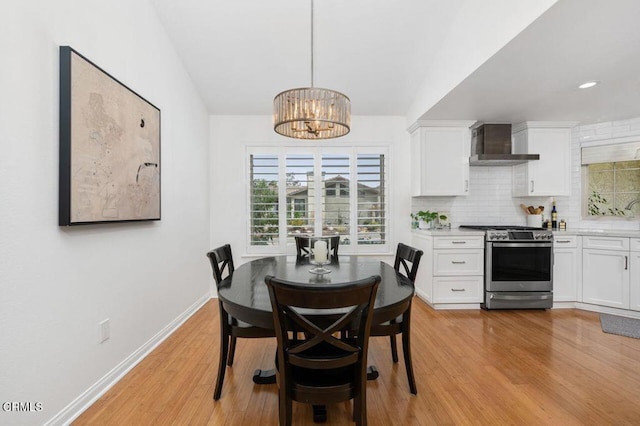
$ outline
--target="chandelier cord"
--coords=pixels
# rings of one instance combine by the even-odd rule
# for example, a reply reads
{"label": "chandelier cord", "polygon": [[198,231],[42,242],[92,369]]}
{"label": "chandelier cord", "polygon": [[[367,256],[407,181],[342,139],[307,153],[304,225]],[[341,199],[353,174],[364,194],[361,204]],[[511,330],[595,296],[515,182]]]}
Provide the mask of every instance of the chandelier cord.
{"label": "chandelier cord", "polygon": [[310,25],[311,31],[311,86],[309,87],[314,87],[314,18],[314,0],[311,0],[311,27]]}

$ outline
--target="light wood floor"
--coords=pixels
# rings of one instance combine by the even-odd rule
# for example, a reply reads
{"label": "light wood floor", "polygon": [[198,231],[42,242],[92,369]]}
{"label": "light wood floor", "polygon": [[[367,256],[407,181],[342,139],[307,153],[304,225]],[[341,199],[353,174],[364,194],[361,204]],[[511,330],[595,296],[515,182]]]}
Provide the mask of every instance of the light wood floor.
{"label": "light wood floor", "polygon": [[[420,300],[415,298],[412,337],[414,366],[418,387],[418,396],[409,393],[402,357],[399,364],[392,364],[387,338],[371,338],[369,363],[377,365],[381,375],[377,381],[368,383],[368,419],[370,425],[497,424],[530,425],[613,424],[640,424],[640,340],[602,333],[597,313],[575,310],[525,311],[434,311]],[[254,385],[250,379],[255,368],[272,368],[275,349],[275,339],[239,339],[234,366],[227,371],[221,399],[215,403],[212,399],[218,359],[218,323],[217,300],[212,300],[82,415],[74,424],[119,425],[201,424],[222,425],[278,425],[276,385]],[[350,425],[350,403],[328,406],[328,425]],[[310,406],[294,403],[294,425],[313,425]]]}

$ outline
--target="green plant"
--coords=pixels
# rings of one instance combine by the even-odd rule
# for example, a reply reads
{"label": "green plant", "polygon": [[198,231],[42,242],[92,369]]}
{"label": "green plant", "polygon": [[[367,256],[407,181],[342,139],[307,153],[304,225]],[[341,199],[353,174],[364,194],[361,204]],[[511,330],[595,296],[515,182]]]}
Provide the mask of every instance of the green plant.
{"label": "green plant", "polygon": [[419,211],[414,214],[414,213],[411,214],[411,218],[415,220],[423,220],[423,221],[428,223],[434,221],[435,219],[446,220],[447,216],[443,214],[439,215],[438,214],[437,212],[432,212],[428,210],[424,211]]}
{"label": "green plant", "polygon": [[612,216],[625,216],[625,211],[618,208],[610,206],[610,202],[597,191],[592,191],[588,199],[588,205],[587,207],[589,216],[605,216],[603,215]]}

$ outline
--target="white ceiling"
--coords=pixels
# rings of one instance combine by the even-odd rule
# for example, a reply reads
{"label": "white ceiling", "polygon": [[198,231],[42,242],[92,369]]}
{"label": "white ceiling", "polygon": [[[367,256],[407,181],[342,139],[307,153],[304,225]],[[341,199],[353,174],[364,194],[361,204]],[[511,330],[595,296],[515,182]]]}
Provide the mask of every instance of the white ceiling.
{"label": "white ceiling", "polygon": [[[560,0],[421,117],[428,119],[466,119],[515,123],[527,120],[567,120],[589,123],[640,116],[640,0]],[[160,18],[211,114],[218,115],[271,115],[273,97],[282,90],[310,85],[310,1],[302,0],[152,0]],[[315,52],[314,85],[340,91],[351,97],[353,115],[405,115],[438,49],[442,44],[464,0],[315,0]],[[589,90],[577,90],[576,85],[590,79],[600,80],[601,84]]]}
{"label": "white ceiling", "polygon": [[[422,117],[426,119],[474,119],[486,122],[494,121],[516,123],[524,121],[575,121],[584,124],[640,117],[640,0],[560,0],[441,100]],[[578,89],[577,85],[590,80],[600,81],[598,85],[589,89]]]}

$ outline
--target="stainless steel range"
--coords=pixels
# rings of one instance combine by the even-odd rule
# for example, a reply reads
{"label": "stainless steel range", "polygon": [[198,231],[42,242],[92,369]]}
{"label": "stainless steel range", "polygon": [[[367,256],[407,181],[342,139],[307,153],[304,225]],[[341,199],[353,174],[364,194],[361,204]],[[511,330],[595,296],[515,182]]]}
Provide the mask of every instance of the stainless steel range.
{"label": "stainless steel range", "polygon": [[484,302],[480,305],[485,309],[542,309],[551,308],[553,303],[553,236],[551,231],[542,229],[519,226],[485,226],[467,225],[459,228],[485,230],[485,289]]}

